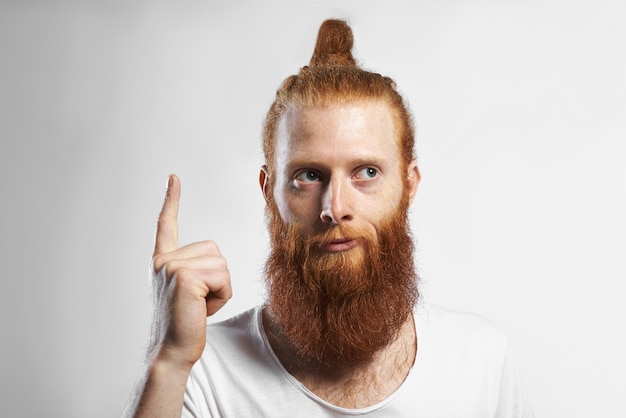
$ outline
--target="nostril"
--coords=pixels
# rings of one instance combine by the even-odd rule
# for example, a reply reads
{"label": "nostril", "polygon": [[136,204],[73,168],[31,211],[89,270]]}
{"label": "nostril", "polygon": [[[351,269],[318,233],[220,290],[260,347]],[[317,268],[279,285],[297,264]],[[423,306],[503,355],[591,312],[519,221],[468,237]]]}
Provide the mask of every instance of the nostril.
{"label": "nostril", "polygon": [[321,217],[320,215],[321,220],[325,223],[335,223],[332,213],[326,212],[322,212]]}

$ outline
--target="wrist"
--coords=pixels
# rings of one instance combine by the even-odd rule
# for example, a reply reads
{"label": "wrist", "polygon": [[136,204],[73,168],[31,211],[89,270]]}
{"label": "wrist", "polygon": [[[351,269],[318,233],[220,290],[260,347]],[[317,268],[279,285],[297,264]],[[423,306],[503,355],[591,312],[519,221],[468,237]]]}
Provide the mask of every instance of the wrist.
{"label": "wrist", "polygon": [[163,346],[153,352],[152,361],[151,360],[152,367],[158,369],[159,372],[163,372],[179,374],[181,373],[187,375],[190,373],[191,369],[197,360],[190,360],[188,359],[177,351],[165,346]]}
{"label": "wrist", "polygon": [[192,365],[187,362],[183,362],[179,361],[174,357],[166,355],[162,356],[157,353],[151,353],[151,360],[149,360],[144,382],[137,398],[137,403],[132,409],[134,418],[139,418],[161,416],[179,416],[182,409],[185,389],[189,376]]}

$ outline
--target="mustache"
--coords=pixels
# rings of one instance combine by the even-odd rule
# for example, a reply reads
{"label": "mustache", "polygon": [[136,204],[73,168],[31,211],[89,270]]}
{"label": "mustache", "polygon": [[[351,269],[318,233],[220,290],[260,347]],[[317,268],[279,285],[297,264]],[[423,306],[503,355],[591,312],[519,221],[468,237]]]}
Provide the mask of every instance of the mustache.
{"label": "mustache", "polygon": [[308,237],[303,242],[310,248],[321,248],[329,244],[342,241],[353,240],[357,240],[365,242],[371,242],[375,239],[375,235],[371,232],[367,230],[343,224],[339,224],[331,227],[326,230]]}

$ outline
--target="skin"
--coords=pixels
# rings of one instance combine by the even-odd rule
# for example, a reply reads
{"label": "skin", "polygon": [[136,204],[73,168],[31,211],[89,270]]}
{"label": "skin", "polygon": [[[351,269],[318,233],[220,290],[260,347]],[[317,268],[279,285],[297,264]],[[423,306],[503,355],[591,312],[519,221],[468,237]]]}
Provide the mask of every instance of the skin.
{"label": "skin", "polygon": [[[372,230],[395,209],[389,202],[399,202],[405,175],[408,179],[409,195],[413,198],[420,180],[419,172],[414,162],[404,169],[389,109],[384,103],[362,102],[347,105],[287,111],[280,123],[276,146],[276,179],[270,179],[264,167],[260,174],[260,184],[266,199],[275,199],[282,218],[287,222],[297,222],[306,235],[318,232],[334,224],[347,223]],[[181,188],[179,178],[171,174],[165,200],[159,216],[153,258],[154,279],[157,298],[151,348],[145,375],[127,411],[130,417],[180,417],[185,387],[192,366],[201,356],[206,340],[206,318],[219,310],[232,296],[229,271],[225,260],[214,241],[203,241],[180,247],[178,243],[178,210]],[[387,396],[402,383],[413,361],[416,347],[413,323],[407,323],[397,340],[381,353],[370,367],[344,375],[339,379],[329,379],[304,370],[295,370],[293,374],[315,392],[339,405],[355,407],[373,403]],[[328,251],[351,251],[360,245],[355,237],[344,237],[326,247]],[[273,347],[284,362],[289,362],[289,350],[278,350],[278,340],[273,339]],[[276,327],[268,313],[263,312],[268,333],[275,335]],[[274,180],[273,195],[268,197],[268,183]],[[377,380],[366,389],[364,383]]]}

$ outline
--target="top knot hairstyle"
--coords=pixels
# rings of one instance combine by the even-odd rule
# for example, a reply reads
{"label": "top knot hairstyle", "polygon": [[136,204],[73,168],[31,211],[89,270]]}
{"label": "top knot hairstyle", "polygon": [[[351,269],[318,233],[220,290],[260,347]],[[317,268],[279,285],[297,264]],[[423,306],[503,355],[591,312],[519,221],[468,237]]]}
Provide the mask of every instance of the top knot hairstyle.
{"label": "top knot hairstyle", "polygon": [[311,67],[326,66],[339,66],[356,67],[356,63],[352,55],[352,49],[354,41],[352,31],[345,21],[337,20],[326,20],[320,27],[314,52],[309,64]]}
{"label": "top knot hairstyle", "polygon": [[358,66],[352,54],[353,36],[350,26],[343,20],[330,19],[323,22],[319,30],[316,45],[309,66],[302,67],[297,75],[287,77],[277,91],[275,100],[268,111],[263,128],[263,147],[266,164],[270,179],[275,179],[275,161],[274,148],[278,123],[286,109],[291,108],[303,109],[309,107],[323,107],[335,104],[369,101],[383,101],[389,105],[397,132],[404,164],[409,165],[414,159],[414,129],[411,115],[393,80],[380,74],[367,71]]}

